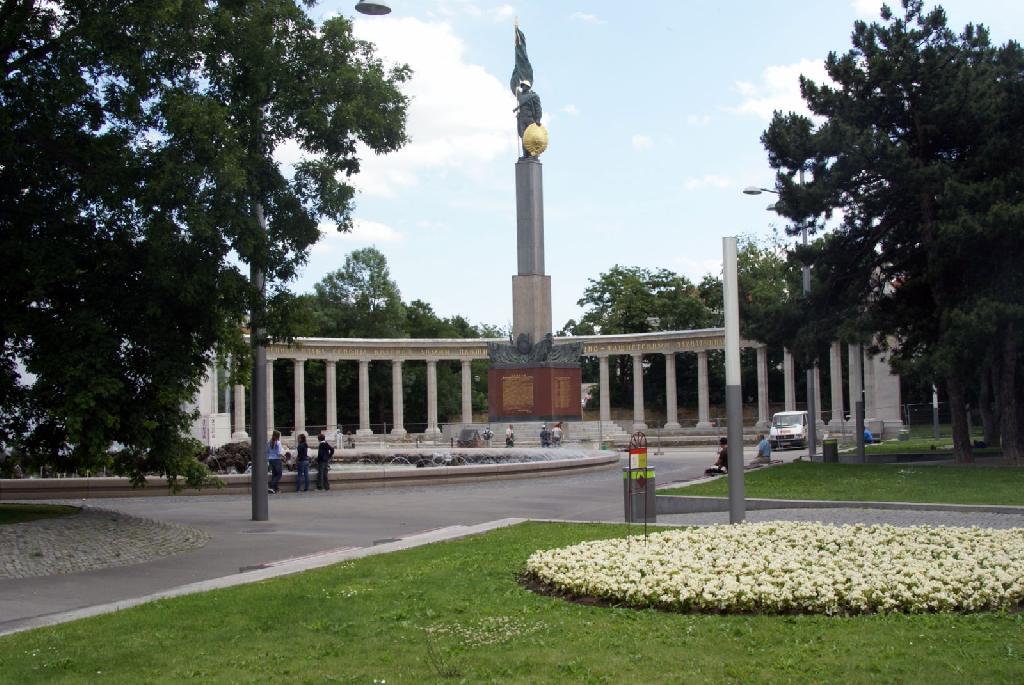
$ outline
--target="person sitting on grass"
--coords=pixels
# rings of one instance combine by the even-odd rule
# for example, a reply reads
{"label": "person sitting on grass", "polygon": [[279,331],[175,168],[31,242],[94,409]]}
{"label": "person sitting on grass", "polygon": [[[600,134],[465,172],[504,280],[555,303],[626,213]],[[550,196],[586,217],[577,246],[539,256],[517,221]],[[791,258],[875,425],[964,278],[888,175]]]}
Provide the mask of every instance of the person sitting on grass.
{"label": "person sitting on grass", "polygon": [[767,464],[771,462],[771,447],[768,440],[764,434],[758,434],[757,456],[755,458],[752,462],[752,464]]}
{"label": "person sitting on grass", "polygon": [[728,442],[725,436],[720,438],[716,461],[711,468],[706,469],[705,475],[719,475],[727,473],[728,467]]}
{"label": "person sitting on grass", "polygon": [[869,428],[864,428],[864,444],[872,444],[874,441],[873,436]]}

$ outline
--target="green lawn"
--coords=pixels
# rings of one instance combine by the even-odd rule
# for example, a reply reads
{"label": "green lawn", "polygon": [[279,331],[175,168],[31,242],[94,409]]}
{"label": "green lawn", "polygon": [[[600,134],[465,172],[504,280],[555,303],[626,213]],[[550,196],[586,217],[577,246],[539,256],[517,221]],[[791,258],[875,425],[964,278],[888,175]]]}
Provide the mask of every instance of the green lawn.
{"label": "green lawn", "polygon": [[881,683],[1021,682],[1024,678],[1024,613],[1002,614],[841,617],[681,615],[581,605],[531,593],[518,585],[517,577],[532,550],[623,533],[623,526],[530,523],[472,538],[379,556],[262,583],[152,603],[129,610],[0,639],[0,680],[13,683],[178,682],[227,683],[612,683]]}
{"label": "green lawn", "polygon": [[0,525],[26,522],[39,519],[60,517],[72,515],[79,512],[79,508],[72,506],[59,505],[0,503]]}
{"label": "green lawn", "polygon": [[[888,440],[884,442],[865,445],[865,453],[870,454],[932,454],[939,458],[952,456],[952,438],[943,438],[935,439],[928,437],[912,438],[908,440]],[[997,454],[1001,452],[1000,447],[973,449],[974,454]],[[850,443],[845,445],[842,451],[847,452],[854,451],[854,446]]]}
{"label": "green lawn", "polygon": [[[802,461],[745,473],[745,493],[747,497],[762,498],[867,501],[897,501],[974,504],[1024,505],[1024,469],[1016,468],[963,467],[951,466],[848,464],[825,464]],[[722,496],[728,495],[726,478],[719,479],[688,487],[659,490],[659,494]]]}

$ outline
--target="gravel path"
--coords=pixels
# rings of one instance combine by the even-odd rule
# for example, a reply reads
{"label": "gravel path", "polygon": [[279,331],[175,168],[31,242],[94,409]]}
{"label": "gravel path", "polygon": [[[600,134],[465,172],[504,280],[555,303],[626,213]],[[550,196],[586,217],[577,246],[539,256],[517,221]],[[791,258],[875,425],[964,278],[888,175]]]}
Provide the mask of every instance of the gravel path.
{"label": "gravel path", "polygon": [[[938,526],[973,526],[1002,529],[1024,527],[1024,515],[1010,514],[917,510],[896,510],[853,508],[828,508],[824,509],[781,509],[753,510],[746,512],[746,520],[750,522],[777,521],[813,521],[838,524],[889,524],[899,526],[929,525]],[[729,512],[711,512],[707,513],[658,515],[658,524],[689,525],[729,524]]]}
{"label": "gravel path", "polygon": [[130,565],[176,554],[205,545],[210,537],[199,529],[141,518],[117,512],[87,507],[75,515],[0,526],[0,578],[20,578],[66,574],[109,567]]}

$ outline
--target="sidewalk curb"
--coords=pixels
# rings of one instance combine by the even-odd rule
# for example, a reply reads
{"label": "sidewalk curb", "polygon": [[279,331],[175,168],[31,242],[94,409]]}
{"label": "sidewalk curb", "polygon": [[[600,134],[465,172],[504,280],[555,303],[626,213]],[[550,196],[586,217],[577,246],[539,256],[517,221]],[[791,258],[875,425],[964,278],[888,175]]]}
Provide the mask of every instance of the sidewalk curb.
{"label": "sidewalk curb", "polygon": [[456,525],[409,535],[398,540],[368,547],[341,549],[270,562],[254,569],[227,576],[191,583],[148,595],[74,610],[19,620],[15,626],[10,628],[0,627],[0,637],[36,628],[50,626],[93,616],[119,611],[157,600],[258,582],[327,566],[344,561],[408,549],[436,542],[454,540],[505,527],[513,526],[528,520],[524,518],[505,518],[474,525]]}

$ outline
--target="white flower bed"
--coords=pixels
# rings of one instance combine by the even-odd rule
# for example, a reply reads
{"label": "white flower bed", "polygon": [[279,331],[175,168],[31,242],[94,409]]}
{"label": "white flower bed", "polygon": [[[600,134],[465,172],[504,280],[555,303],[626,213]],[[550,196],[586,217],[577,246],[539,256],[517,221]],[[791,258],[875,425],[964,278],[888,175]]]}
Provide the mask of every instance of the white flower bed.
{"label": "white flower bed", "polygon": [[596,541],[534,553],[527,562],[527,575],[552,588],[574,596],[595,597],[633,606],[647,606],[679,611],[840,613],[967,611],[1014,608],[1024,603],[1024,529],[999,530],[972,528],[871,525],[834,526],[815,523],[777,522],[680,529],[651,534],[646,545],[642,537]]}

